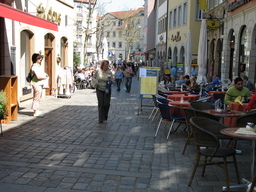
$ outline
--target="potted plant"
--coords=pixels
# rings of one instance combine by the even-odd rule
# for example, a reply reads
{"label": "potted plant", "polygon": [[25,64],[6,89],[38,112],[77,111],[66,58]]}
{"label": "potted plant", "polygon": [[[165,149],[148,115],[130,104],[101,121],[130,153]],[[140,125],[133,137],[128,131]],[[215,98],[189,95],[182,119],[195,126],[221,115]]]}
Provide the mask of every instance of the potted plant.
{"label": "potted plant", "polygon": [[1,90],[0,93],[0,120],[3,119],[7,118],[5,117],[8,116],[7,111],[7,96],[5,92]]}

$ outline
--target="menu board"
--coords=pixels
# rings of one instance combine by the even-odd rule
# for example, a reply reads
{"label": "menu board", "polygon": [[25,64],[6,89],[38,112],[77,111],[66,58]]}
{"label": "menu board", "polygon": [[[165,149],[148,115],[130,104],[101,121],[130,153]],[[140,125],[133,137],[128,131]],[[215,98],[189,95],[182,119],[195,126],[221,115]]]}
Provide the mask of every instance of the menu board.
{"label": "menu board", "polygon": [[146,67],[144,68],[140,68],[140,73],[139,77],[140,81],[140,90],[139,95],[140,93],[140,98],[152,98],[152,95],[156,95],[157,94],[158,86],[158,76],[160,69],[160,67]]}

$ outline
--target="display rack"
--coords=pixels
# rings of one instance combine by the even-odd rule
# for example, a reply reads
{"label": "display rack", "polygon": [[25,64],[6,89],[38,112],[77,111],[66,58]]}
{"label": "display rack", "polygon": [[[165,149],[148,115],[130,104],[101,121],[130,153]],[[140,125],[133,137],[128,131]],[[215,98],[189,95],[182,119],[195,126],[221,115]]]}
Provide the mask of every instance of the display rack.
{"label": "display rack", "polygon": [[7,109],[8,115],[5,120],[1,120],[1,123],[6,124],[10,124],[12,120],[17,120],[18,116],[18,99],[17,90],[18,92],[17,85],[17,76],[0,76],[0,90],[2,90],[6,93],[7,97]]}

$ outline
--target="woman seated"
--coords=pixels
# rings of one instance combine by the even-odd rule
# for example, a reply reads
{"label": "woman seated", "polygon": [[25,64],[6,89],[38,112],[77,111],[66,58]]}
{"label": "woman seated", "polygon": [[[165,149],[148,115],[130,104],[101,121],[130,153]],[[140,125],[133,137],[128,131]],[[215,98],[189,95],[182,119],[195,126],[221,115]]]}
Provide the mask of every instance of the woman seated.
{"label": "woman seated", "polygon": [[187,90],[191,93],[198,93],[200,91],[200,87],[196,82],[196,78],[195,77],[191,77],[190,80],[190,84],[188,85],[186,85]]}

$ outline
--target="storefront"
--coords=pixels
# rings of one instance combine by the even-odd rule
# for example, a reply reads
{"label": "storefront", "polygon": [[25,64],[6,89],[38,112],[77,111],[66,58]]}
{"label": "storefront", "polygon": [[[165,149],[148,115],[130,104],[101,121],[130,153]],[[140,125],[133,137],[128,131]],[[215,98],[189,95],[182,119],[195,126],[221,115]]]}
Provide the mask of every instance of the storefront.
{"label": "storefront", "polygon": [[223,50],[224,56],[223,60],[222,73],[222,78],[228,78],[232,80],[238,76],[243,77],[244,75],[248,76],[251,81],[255,83],[256,81],[256,74],[255,70],[256,60],[256,46],[255,42],[256,36],[256,20],[255,16],[256,6],[256,1],[229,1],[228,4],[227,17],[224,21],[225,29],[224,27]]}
{"label": "storefront", "polygon": [[2,0],[0,4],[0,75],[9,76],[14,75],[18,77],[18,89],[17,94],[19,102],[28,99],[32,98],[32,93],[30,84],[25,80],[32,64],[31,57],[33,53],[41,53],[44,57],[42,64],[44,67],[50,78],[49,89],[45,89],[45,95],[50,95],[52,91],[57,89],[57,78],[61,69],[65,66],[73,67],[73,34],[73,21],[73,0],[58,1],[54,1],[49,4],[48,1],[43,1],[35,0],[32,2],[23,0],[21,1],[6,1]]}

